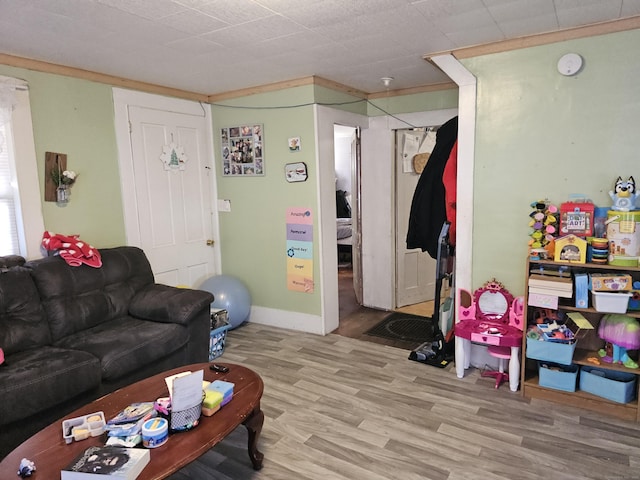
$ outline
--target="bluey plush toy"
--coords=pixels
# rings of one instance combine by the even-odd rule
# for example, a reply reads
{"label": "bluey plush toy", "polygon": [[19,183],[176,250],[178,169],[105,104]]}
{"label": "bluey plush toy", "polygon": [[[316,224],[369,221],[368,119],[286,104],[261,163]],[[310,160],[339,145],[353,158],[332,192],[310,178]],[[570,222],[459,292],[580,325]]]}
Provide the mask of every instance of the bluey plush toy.
{"label": "bluey plush toy", "polygon": [[636,201],[640,196],[640,192],[636,192],[635,180],[631,175],[627,181],[623,181],[621,177],[617,178],[614,191],[610,191],[609,194],[613,201],[612,210],[621,211],[628,211],[636,209]]}

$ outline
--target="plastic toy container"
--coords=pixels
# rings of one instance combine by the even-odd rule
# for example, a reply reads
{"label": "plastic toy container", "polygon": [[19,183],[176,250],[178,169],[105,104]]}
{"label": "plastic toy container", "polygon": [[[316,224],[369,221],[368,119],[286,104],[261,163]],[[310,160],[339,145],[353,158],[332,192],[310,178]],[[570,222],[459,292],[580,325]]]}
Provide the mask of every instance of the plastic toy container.
{"label": "plastic toy container", "polygon": [[[593,222],[595,206],[592,202],[582,199],[582,200],[565,202],[560,205],[560,233],[562,236],[570,234],[583,237],[593,236]],[[577,200],[579,196],[575,196]]]}
{"label": "plastic toy container", "polygon": [[167,440],[169,435],[168,428],[168,422],[165,418],[157,417],[145,421],[141,428],[142,442],[145,448],[155,448],[164,444]]}
{"label": "plastic toy container", "polygon": [[101,411],[82,416],[63,420],[62,427],[63,438],[67,444],[71,443],[73,441],[83,440],[90,437],[94,437],[102,434],[105,430],[106,421],[105,420],[104,413]]}
{"label": "plastic toy container", "polygon": [[598,312],[611,313],[626,313],[629,300],[632,295],[630,292],[602,292],[592,291],[592,302],[594,307]]}
{"label": "plastic toy container", "polygon": [[210,362],[219,357],[223,354],[224,350],[227,332],[230,328],[230,325],[227,319],[228,315],[226,310],[217,310],[211,309],[211,324],[209,346],[209,360]]}

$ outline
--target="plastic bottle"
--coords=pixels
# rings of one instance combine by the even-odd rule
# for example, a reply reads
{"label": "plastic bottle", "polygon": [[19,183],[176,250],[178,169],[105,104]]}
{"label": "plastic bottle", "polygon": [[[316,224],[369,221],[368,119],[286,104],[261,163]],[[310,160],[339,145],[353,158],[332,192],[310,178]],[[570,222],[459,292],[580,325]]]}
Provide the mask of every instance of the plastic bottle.
{"label": "plastic bottle", "polygon": [[608,207],[596,207],[594,211],[594,238],[606,238],[606,233],[607,229],[606,226]]}

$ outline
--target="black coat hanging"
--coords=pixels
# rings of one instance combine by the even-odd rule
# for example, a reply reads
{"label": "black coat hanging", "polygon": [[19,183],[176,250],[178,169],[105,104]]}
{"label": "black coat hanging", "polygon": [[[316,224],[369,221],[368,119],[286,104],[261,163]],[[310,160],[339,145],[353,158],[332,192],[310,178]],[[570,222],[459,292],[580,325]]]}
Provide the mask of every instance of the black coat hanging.
{"label": "black coat hanging", "polygon": [[419,248],[423,251],[427,251],[432,258],[437,258],[438,244],[438,238],[443,225],[446,220],[445,188],[442,178],[445,166],[457,137],[458,125],[458,117],[456,116],[446,122],[437,130],[435,146],[419,179],[412,201],[409,219],[408,231],[406,241],[408,249]]}

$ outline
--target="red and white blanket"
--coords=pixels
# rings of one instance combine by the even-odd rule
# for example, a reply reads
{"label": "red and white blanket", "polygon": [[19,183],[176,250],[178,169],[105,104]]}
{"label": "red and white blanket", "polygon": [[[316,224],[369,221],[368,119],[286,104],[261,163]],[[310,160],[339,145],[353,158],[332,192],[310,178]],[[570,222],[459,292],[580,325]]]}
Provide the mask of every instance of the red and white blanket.
{"label": "red and white blanket", "polygon": [[85,264],[95,268],[102,267],[102,261],[99,251],[90,245],[80,240],[77,235],[66,236],[45,231],[43,236],[42,245],[45,250],[54,252],[55,250],[70,266],[78,266]]}

